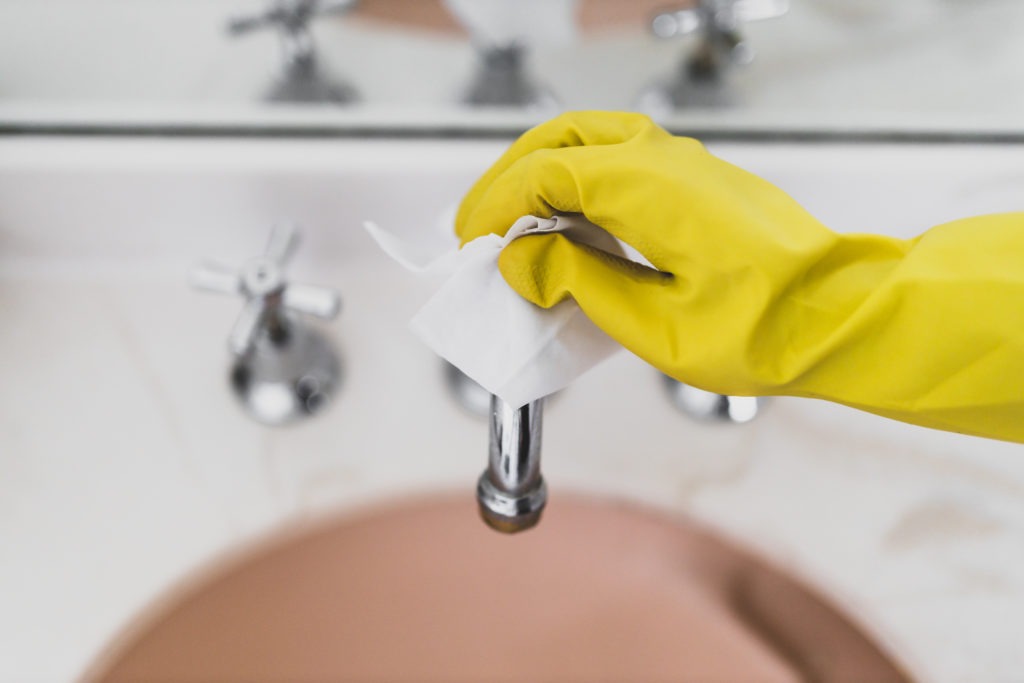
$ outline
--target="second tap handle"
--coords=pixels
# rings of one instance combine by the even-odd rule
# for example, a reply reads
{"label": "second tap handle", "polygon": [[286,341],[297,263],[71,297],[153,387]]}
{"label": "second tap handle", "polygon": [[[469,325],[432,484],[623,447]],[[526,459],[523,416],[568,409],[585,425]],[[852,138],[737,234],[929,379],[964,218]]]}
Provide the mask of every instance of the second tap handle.
{"label": "second tap handle", "polygon": [[268,11],[257,15],[233,17],[229,19],[226,27],[229,34],[234,36],[243,35],[259,28],[272,24],[274,20],[273,13]]}
{"label": "second tap handle", "polygon": [[229,350],[236,356],[244,356],[251,350],[262,325],[267,309],[265,302],[261,298],[255,297],[249,299],[243,307],[233,326],[228,339]]}
{"label": "second tap handle", "polygon": [[286,286],[283,297],[283,303],[286,308],[325,319],[332,319],[337,316],[340,310],[341,302],[340,296],[335,291],[325,287],[306,285],[293,285]]}
{"label": "second tap handle", "polygon": [[291,223],[280,223],[273,226],[264,251],[264,257],[279,267],[285,266],[299,245],[300,239],[297,227]]}
{"label": "second tap handle", "polygon": [[239,294],[242,290],[242,280],[237,270],[219,264],[207,262],[195,267],[190,274],[190,283],[193,287],[207,291],[225,294]]}

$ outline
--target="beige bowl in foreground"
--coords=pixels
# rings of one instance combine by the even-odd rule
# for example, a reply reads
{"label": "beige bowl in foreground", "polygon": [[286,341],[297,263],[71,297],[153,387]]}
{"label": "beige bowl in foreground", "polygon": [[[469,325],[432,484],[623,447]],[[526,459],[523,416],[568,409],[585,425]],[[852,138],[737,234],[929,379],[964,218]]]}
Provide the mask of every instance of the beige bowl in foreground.
{"label": "beige bowl in foreground", "polygon": [[99,681],[762,681],[903,681],[909,679],[870,638],[818,596],[756,559],[686,522],[637,507],[562,496],[553,500],[536,530],[504,537],[481,524],[472,499],[437,498],[365,512],[280,537],[212,571],[151,611],[114,644],[86,678]]}

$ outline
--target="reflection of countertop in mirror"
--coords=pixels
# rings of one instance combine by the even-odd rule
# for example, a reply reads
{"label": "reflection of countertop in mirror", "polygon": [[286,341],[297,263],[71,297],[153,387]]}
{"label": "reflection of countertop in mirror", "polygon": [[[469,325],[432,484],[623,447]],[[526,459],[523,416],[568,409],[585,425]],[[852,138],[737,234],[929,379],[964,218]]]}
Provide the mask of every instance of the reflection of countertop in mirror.
{"label": "reflection of countertop in mirror", "polygon": [[[695,114],[713,125],[722,117],[733,127],[757,128],[766,120],[790,127],[855,128],[862,123],[907,129],[951,119],[958,129],[970,129],[975,121],[1020,132],[1024,111],[1024,44],[1018,38],[1024,23],[1024,4],[1012,0],[953,3],[930,0],[905,2],[794,1],[787,17],[752,24],[744,31],[757,54],[754,63],[727,75],[736,107]],[[0,62],[8,66],[0,74],[0,121],[88,117],[97,105],[117,119],[151,111],[156,119],[189,121],[191,117],[275,121],[281,114],[253,104],[279,69],[279,45],[270,30],[231,40],[224,33],[225,18],[260,4],[230,0],[153,3],[53,0],[0,0]],[[369,110],[414,126],[426,112],[457,128],[468,115],[453,104],[475,70],[474,50],[464,38],[331,17],[315,23],[314,32],[325,67],[358,87]],[[638,25],[624,30],[588,34],[576,44],[535,46],[529,62],[533,71],[570,108],[631,109],[643,88],[673,72],[692,42],[655,41]],[[339,109],[331,126],[343,128],[351,114]],[[524,118],[510,115],[506,127]]]}
{"label": "reflection of countertop in mirror", "polygon": [[[0,139],[0,358],[4,359],[0,427],[0,680],[70,680],[132,615],[175,581],[222,552],[288,522],[428,489],[471,492],[484,462],[485,424],[463,415],[447,398],[437,360],[408,334],[407,321],[424,295],[422,282],[385,260],[358,225],[366,217],[399,229],[431,224],[508,142],[51,139]],[[1022,446],[924,430],[822,402],[778,398],[753,424],[737,429],[691,422],[671,407],[654,372],[624,352],[552,400],[544,428],[545,469],[552,495],[575,489],[643,502],[695,517],[813,581],[879,635],[923,681],[1012,680],[1020,675],[1020,635],[1024,627],[1024,458]],[[207,255],[233,264],[263,243],[268,220],[284,215],[304,223],[307,241],[294,266],[295,277],[338,287],[346,302],[339,322],[329,327],[345,358],[346,381],[332,411],[295,429],[267,431],[239,413],[227,388],[225,338],[239,302],[202,296],[186,288],[186,270]],[[770,145],[719,144],[712,151],[777,183],[837,230],[875,229],[906,236],[959,215],[1019,208],[1024,162],[1018,148],[1004,146]]]}

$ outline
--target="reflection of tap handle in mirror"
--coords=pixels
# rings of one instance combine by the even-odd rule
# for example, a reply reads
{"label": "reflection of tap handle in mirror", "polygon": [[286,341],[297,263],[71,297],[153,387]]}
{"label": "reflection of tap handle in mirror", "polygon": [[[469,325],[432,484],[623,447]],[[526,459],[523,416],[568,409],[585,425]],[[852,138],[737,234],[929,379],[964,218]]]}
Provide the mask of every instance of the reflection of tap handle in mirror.
{"label": "reflection of tap handle in mirror", "polygon": [[753,61],[753,51],[741,33],[741,24],[779,17],[788,12],[789,0],[700,0],[696,4],[656,14],[649,22],[650,31],[659,39],[674,39],[691,35],[695,36],[696,44],[683,58],[670,77],[659,81],[643,90],[635,104],[636,108],[657,117],[669,116],[672,111],[689,108],[716,108],[734,106],[741,100],[739,94],[725,82],[724,75],[730,65],[744,65]]}
{"label": "reflection of tap handle in mirror", "polygon": [[345,14],[356,6],[358,0],[274,0],[268,8],[259,14],[233,18],[226,24],[229,35],[238,36],[266,27],[276,28],[280,38],[283,60],[283,76],[266,97],[272,101],[303,102],[317,102],[324,101],[340,103],[350,102],[357,99],[357,92],[349,84],[332,82],[318,70],[314,44],[309,27],[313,18],[334,14]]}
{"label": "reflection of tap handle in mirror", "polygon": [[661,12],[651,20],[651,31],[657,38],[670,39],[699,32],[702,39],[695,58],[709,62],[709,68],[720,68],[722,59],[735,64],[746,64],[753,60],[753,51],[739,34],[739,28],[742,24],[779,17],[787,13],[789,8],[789,0],[701,0],[697,7]]}
{"label": "reflection of tap handle in mirror", "polygon": [[357,4],[357,0],[338,0],[330,1],[310,0],[276,0],[260,14],[233,18],[228,22],[227,29],[231,35],[243,35],[257,29],[267,27],[276,27],[280,29],[285,50],[286,61],[293,62],[312,59],[313,55],[312,41],[309,36],[309,25],[314,17],[347,13]]}

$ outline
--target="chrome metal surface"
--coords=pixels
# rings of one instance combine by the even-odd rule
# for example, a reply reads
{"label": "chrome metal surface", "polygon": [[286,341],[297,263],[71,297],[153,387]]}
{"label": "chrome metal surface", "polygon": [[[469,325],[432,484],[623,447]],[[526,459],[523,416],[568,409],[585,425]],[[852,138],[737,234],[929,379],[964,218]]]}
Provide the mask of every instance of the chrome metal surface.
{"label": "chrome metal surface", "polygon": [[357,100],[358,96],[354,88],[325,74],[319,64],[313,39],[308,27],[314,18],[331,14],[342,14],[356,6],[358,0],[274,0],[261,14],[234,18],[228,21],[227,30],[230,35],[241,36],[254,30],[268,27],[277,29],[281,44],[283,64],[282,73],[265,96],[269,101],[289,102],[324,102],[345,103]]}
{"label": "chrome metal surface", "polygon": [[281,425],[316,414],[328,406],[338,387],[341,373],[338,357],[327,338],[306,326],[299,323],[289,314],[285,314],[285,333],[281,336],[265,326],[257,334],[252,353],[234,363],[230,375],[231,386],[244,409],[259,422],[270,425]]}
{"label": "chrome metal surface", "polygon": [[300,321],[296,312],[332,320],[340,312],[340,297],[331,289],[316,286],[288,284],[284,276],[284,267],[298,245],[298,232],[294,225],[286,224],[274,227],[263,255],[250,260],[237,272],[216,264],[201,265],[192,271],[191,280],[194,287],[218,293],[242,295],[246,301],[229,334],[228,347],[235,359],[230,376],[232,385],[239,400],[248,413],[262,423],[275,425],[284,424],[319,411],[326,405],[339,384],[341,372],[337,355],[326,338]]}
{"label": "chrome metal surface", "polygon": [[673,405],[686,415],[697,420],[738,424],[743,424],[751,421],[757,417],[766,399],[759,397],[728,396],[702,390],[663,375],[667,390]]}
{"label": "chrome metal surface", "polygon": [[734,103],[731,95],[722,85],[723,76],[728,66],[750,64],[755,52],[739,31],[744,23],[780,17],[789,11],[789,0],[702,0],[696,7],[658,13],[650,22],[652,34],[661,39],[672,39],[689,35],[697,35],[697,45],[682,61],[675,74],[666,81],[658,84],[641,95],[639,105],[648,110],[669,110],[687,107],[701,107],[729,105]]}
{"label": "chrome metal surface", "polygon": [[547,492],[540,468],[540,453],[543,398],[518,408],[514,408],[492,395],[491,405],[489,459],[488,467],[478,480],[477,497],[482,518],[491,527],[504,533],[515,533],[535,526],[539,520],[547,498]]}
{"label": "chrome metal surface", "polygon": [[465,104],[476,106],[518,107],[555,110],[558,106],[557,100],[552,93],[542,86],[537,84],[527,72],[525,48],[517,44],[502,46],[479,47],[477,52],[479,60],[477,70],[463,98]]}
{"label": "chrome metal surface", "polygon": [[492,394],[472,379],[455,366],[446,361],[442,361],[445,380],[448,388],[456,402],[468,413],[476,417],[487,418],[491,413]]}

